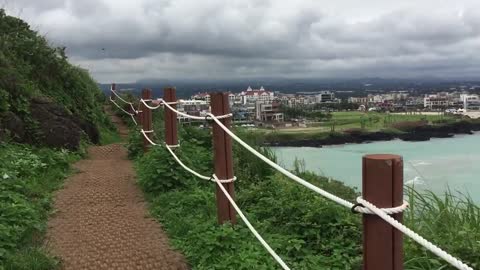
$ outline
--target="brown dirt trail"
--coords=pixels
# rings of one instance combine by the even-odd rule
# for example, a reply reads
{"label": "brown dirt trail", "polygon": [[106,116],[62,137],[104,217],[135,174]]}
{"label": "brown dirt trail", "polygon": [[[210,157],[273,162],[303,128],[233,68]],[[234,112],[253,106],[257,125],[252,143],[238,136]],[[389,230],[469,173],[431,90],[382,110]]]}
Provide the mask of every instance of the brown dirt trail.
{"label": "brown dirt trail", "polygon": [[[126,150],[122,144],[112,144],[104,146],[93,146],[89,148],[89,158],[78,162],[73,166],[80,171],[67,179],[64,188],[57,192],[54,206],[55,212],[49,221],[47,235],[47,245],[54,255],[58,256],[62,261],[63,269],[93,269],[97,270],[110,269],[188,269],[183,256],[169,247],[168,239],[157,222],[150,217],[142,193],[135,183],[135,174],[131,162],[127,158]],[[127,129],[116,116],[111,118],[117,125],[122,135],[126,135]]]}

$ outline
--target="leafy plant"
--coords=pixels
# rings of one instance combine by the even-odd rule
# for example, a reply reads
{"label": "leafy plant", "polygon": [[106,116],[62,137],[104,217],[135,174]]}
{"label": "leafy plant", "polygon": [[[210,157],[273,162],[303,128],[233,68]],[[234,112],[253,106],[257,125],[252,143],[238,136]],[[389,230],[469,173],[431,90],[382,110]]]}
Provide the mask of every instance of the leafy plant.
{"label": "leafy plant", "polygon": [[182,188],[190,187],[191,184],[194,184],[193,177],[190,173],[184,170],[172,159],[170,155],[164,147],[153,147],[150,151],[137,160],[136,165],[138,177],[138,182],[143,189],[151,193],[157,193]]}
{"label": "leafy plant", "polygon": [[[78,159],[79,155],[63,150],[56,151],[46,148],[37,148],[25,145],[0,143],[0,183],[0,270],[4,265],[6,269],[34,269],[26,262],[36,263],[37,259],[41,261],[55,263],[46,255],[39,255],[42,251],[35,247],[36,243],[33,239],[38,238],[45,229],[48,213],[51,207],[52,192],[58,187],[69,172],[69,164]],[[52,264],[48,267],[35,269],[51,269]]]}

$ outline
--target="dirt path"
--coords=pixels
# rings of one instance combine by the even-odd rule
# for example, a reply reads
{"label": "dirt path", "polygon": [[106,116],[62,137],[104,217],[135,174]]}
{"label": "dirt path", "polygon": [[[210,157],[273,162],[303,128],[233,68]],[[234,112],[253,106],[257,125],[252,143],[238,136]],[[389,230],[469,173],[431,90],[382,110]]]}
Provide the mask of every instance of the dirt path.
{"label": "dirt path", "polygon": [[[105,146],[92,146],[89,150],[89,158],[78,162],[74,165],[80,172],[67,179],[64,188],[57,192],[54,206],[56,211],[49,221],[47,235],[47,245],[54,255],[58,256],[63,261],[63,269],[93,269],[97,270],[108,269],[188,269],[181,254],[170,249],[167,237],[163,232],[159,224],[149,216],[142,193],[135,184],[135,173],[129,160],[125,148],[120,144],[112,144]],[[127,130],[119,119],[113,119],[119,127],[121,134],[125,135]]]}

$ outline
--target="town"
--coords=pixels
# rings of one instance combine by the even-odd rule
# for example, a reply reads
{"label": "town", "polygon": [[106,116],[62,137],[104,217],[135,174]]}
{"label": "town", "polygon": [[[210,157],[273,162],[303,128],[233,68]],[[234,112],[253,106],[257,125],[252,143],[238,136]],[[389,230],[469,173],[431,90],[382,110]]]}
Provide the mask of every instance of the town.
{"label": "town", "polygon": [[[326,90],[314,92],[300,92],[293,94],[287,94],[272,90],[266,89],[262,86],[258,89],[254,89],[250,86],[243,91],[236,93],[229,92],[230,107],[236,122],[243,123],[247,126],[251,125],[260,126],[283,127],[300,126],[304,125],[305,117],[301,117],[302,113],[295,112],[311,112],[326,113],[344,111],[425,114],[447,114],[466,115],[472,118],[480,118],[480,98],[478,94],[471,93],[478,88],[464,89],[454,88],[447,92],[429,93],[421,95],[406,90],[385,92],[379,91],[372,91],[364,96],[353,96],[353,91],[342,91]],[[208,92],[193,94],[190,99],[181,99],[177,106],[179,110],[188,114],[199,116],[206,116],[210,109],[210,96]],[[189,121],[182,116],[178,115],[179,121]]]}

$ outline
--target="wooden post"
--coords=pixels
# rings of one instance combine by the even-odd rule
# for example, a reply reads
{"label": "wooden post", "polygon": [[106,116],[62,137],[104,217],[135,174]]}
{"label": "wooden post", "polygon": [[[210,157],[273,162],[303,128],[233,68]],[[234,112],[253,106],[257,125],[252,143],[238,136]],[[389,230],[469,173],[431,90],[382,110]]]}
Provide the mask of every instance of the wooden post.
{"label": "wooden post", "polygon": [[[363,198],[380,208],[388,208],[402,205],[403,201],[403,160],[401,156],[395,155],[367,155],[363,157],[363,176],[362,180]],[[403,270],[403,234],[377,216],[375,215],[363,214],[363,270]],[[398,222],[403,222],[403,213],[392,215]]]}
{"label": "wooden post", "polygon": [[[224,180],[233,178],[232,138],[216,123],[212,121],[213,129],[213,136],[214,158],[215,173],[218,178]],[[235,210],[226,197],[220,188],[216,184],[216,193],[217,211],[218,223],[221,224],[228,222],[235,224],[236,222],[236,217]],[[230,113],[228,95],[228,93],[219,93],[210,93],[211,101],[211,110],[213,115],[218,116]],[[234,182],[222,184],[232,198],[235,199]],[[230,128],[231,120],[230,118],[225,118],[220,120],[226,127]]]}
{"label": "wooden post", "polygon": [[[114,91],[116,91],[116,85],[117,84],[113,83],[111,85],[111,90]],[[111,99],[114,100],[115,100],[115,94],[112,92],[110,94]]]}
{"label": "wooden post", "polygon": [[[165,125],[165,141],[167,145],[178,145],[177,122],[177,114],[165,106],[165,119],[164,117]],[[173,87],[168,87],[164,89],[164,102],[177,102],[176,95],[176,89]],[[176,104],[170,104],[170,106],[176,109]]]}
{"label": "wooden post", "polygon": [[[142,112],[140,117],[141,119],[141,123],[143,130],[147,132],[152,130],[152,111],[146,107],[142,102],[140,107]],[[147,100],[151,100],[152,98],[152,93],[151,89],[143,89],[142,92],[142,99]],[[144,152],[147,152],[149,148],[150,144],[146,138],[143,138],[144,143],[143,144]],[[146,134],[151,140],[152,136],[152,133],[146,133]]]}

